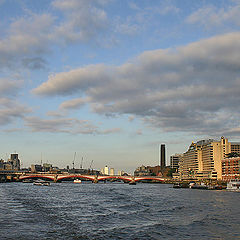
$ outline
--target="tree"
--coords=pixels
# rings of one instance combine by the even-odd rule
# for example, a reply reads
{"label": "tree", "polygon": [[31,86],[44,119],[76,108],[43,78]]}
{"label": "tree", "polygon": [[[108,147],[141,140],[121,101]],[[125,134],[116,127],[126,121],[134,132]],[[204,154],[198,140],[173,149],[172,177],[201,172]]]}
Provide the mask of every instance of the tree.
{"label": "tree", "polygon": [[227,156],[225,157],[229,158],[240,157],[240,154],[235,152],[232,152],[225,155]]}

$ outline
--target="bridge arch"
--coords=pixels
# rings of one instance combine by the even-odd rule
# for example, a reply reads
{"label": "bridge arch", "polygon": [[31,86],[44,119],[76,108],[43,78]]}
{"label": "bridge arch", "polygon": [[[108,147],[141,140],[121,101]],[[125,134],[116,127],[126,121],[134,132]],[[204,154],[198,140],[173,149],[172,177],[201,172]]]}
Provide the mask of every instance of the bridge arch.
{"label": "bridge arch", "polygon": [[101,181],[113,179],[113,180],[117,180],[128,181],[128,182],[132,181],[132,178],[131,177],[127,178],[129,177],[119,176],[98,176],[98,180]]}
{"label": "bridge arch", "polygon": [[29,175],[27,176],[21,176],[20,175],[19,180],[23,181],[21,180],[30,179],[42,179],[47,180],[45,179],[49,180],[54,181],[54,177],[53,176],[39,175]]}
{"label": "bridge arch", "polygon": [[61,181],[67,179],[76,179],[76,178],[80,179],[84,179],[93,181],[95,178],[95,176],[92,177],[83,175],[73,175],[75,174],[71,175],[59,176],[57,178],[57,181]]}
{"label": "bridge arch", "polygon": [[135,179],[135,182],[138,182],[144,180],[154,180],[159,182],[163,182],[164,180],[165,179],[150,177],[142,177],[144,178],[139,177],[135,177],[134,181]]}

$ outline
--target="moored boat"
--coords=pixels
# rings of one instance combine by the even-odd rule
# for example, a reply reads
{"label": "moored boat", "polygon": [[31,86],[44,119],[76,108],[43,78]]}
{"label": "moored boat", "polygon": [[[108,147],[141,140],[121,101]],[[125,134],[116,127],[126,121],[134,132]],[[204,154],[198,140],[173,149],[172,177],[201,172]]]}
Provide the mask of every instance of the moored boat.
{"label": "moored boat", "polygon": [[49,186],[50,184],[50,182],[42,180],[38,180],[34,182],[33,181],[33,185],[42,186]]}
{"label": "moored boat", "polygon": [[26,179],[22,180],[22,183],[33,183],[33,180],[31,179]]}
{"label": "moored boat", "polygon": [[236,180],[238,179],[234,180],[231,180],[231,181],[227,183],[227,187],[226,190],[231,191],[235,191],[240,192],[240,180]]}
{"label": "moored boat", "polygon": [[173,188],[189,188],[189,184],[187,183],[174,183],[173,186]]}
{"label": "moored boat", "polygon": [[204,189],[204,190],[209,188],[203,183],[200,184],[192,183],[193,184],[189,184],[189,188],[194,189]]}
{"label": "moored boat", "polygon": [[76,179],[75,178],[74,183],[80,183],[83,182],[79,179]]}

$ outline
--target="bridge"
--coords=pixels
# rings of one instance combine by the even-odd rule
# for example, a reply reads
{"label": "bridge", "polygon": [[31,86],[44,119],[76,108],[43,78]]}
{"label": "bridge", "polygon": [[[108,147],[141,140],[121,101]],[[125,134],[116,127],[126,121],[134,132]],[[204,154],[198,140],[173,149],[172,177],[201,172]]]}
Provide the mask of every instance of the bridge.
{"label": "bridge", "polygon": [[92,175],[75,174],[67,173],[57,173],[59,174],[51,173],[16,173],[15,180],[20,181],[22,181],[26,179],[43,179],[52,181],[57,182],[62,182],[60,181],[75,179],[88,180],[93,182],[96,183],[100,181],[112,180],[128,182],[132,182],[145,181],[143,180],[162,182],[166,181],[167,179],[159,177],[151,176],[143,176],[139,177],[135,176],[112,176]]}

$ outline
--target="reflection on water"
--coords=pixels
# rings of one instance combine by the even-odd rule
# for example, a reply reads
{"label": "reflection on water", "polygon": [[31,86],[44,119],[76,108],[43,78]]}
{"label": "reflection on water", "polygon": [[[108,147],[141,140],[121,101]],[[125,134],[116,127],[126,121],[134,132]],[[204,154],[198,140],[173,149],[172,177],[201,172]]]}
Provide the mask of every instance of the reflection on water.
{"label": "reflection on water", "polygon": [[5,183],[0,185],[0,239],[7,239],[124,239],[240,239],[240,213],[239,204],[240,194],[231,192],[182,189],[172,189],[171,185],[157,184],[138,184],[134,186],[119,183],[105,184],[93,184],[53,183],[49,186],[36,186],[25,183]]}

